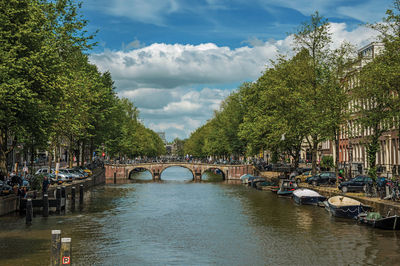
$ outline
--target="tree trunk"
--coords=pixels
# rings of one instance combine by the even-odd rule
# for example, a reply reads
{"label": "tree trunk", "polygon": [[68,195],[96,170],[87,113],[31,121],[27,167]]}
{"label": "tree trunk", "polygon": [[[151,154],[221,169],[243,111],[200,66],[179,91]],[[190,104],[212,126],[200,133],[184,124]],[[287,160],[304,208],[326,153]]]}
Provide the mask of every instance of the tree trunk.
{"label": "tree trunk", "polygon": [[7,177],[8,172],[7,171],[7,158],[6,154],[7,150],[7,136],[6,132],[2,129],[0,129],[0,179],[3,180]]}
{"label": "tree trunk", "polygon": [[318,144],[317,137],[313,137],[312,142],[312,173],[314,176],[317,172],[317,154]]}
{"label": "tree trunk", "polygon": [[90,143],[90,148],[89,161],[92,162],[93,160],[93,154],[94,150],[93,143],[93,138],[91,138]]}
{"label": "tree trunk", "polygon": [[49,173],[51,173],[52,163],[52,151],[50,147],[49,152],[48,161],[48,165]]}
{"label": "tree trunk", "polygon": [[338,176],[339,172],[339,135],[339,130],[335,130],[335,135],[334,133],[335,139],[334,151],[335,153],[335,175]]}
{"label": "tree trunk", "polygon": [[81,165],[82,167],[85,163],[85,158],[86,160],[85,155],[85,140],[83,140],[82,143],[82,154],[81,161]]}
{"label": "tree trunk", "polygon": [[368,157],[369,169],[368,173],[370,177],[374,179],[375,180],[377,176],[376,161],[376,155],[379,149],[379,135],[373,135],[370,142],[367,146]]}
{"label": "tree trunk", "polygon": [[34,174],[34,148],[35,147],[31,146],[31,151],[30,162],[31,174]]}

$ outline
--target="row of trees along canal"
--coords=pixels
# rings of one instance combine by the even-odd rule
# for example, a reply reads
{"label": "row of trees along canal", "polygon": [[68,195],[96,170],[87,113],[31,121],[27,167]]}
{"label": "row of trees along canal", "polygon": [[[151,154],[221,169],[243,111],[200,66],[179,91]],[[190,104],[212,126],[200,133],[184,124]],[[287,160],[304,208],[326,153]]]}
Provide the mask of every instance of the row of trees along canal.
{"label": "row of trees along canal", "polygon": [[6,157],[17,145],[21,145],[25,151],[34,154],[36,150],[47,150],[51,153],[55,151],[56,160],[60,156],[58,147],[63,144],[67,145],[70,160],[75,151],[81,149],[90,149],[90,155],[101,146],[111,157],[121,154],[131,157],[141,155],[156,156],[164,152],[164,145],[156,133],[144,127],[138,120],[138,110],[126,99],[117,98],[110,73],[100,73],[96,67],[89,63],[87,52],[95,45],[93,39],[95,34],[88,34],[85,28],[88,22],[79,14],[80,5],[71,0],[8,0],[0,2],[0,73],[0,170],[3,175],[7,173]]}
{"label": "row of trees along canal", "polygon": [[[294,48],[292,56],[279,55],[271,64],[257,81],[244,84],[224,101],[220,108],[206,124],[196,130],[185,143],[185,153],[200,157],[211,155],[224,156],[255,155],[264,149],[272,152],[272,161],[277,160],[281,154],[292,156],[297,167],[302,142],[306,139],[312,152],[312,169],[316,172],[318,144],[326,140],[333,140],[335,144],[336,160],[335,164],[338,165],[338,138],[341,130],[351,136],[352,130],[346,122],[355,115],[359,117],[353,127],[372,128],[373,135],[363,140],[369,156],[370,175],[376,176],[375,158],[378,147],[378,139],[383,132],[393,127],[399,128],[399,119],[392,119],[400,117],[400,0],[394,0],[394,10],[388,10],[382,23],[366,25],[380,32],[379,38],[385,45],[385,51],[357,73],[359,83],[351,90],[347,85],[348,71],[358,59],[351,44],[343,43],[338,49],[332,49],[332,41],[329,22],[317,13],[312,15],[309,21],[302,24],[293,35]],[[350,102],[354,105],[353,111],[348,108]],[[362,108],[366,102],[370,103],[368,108]]]}

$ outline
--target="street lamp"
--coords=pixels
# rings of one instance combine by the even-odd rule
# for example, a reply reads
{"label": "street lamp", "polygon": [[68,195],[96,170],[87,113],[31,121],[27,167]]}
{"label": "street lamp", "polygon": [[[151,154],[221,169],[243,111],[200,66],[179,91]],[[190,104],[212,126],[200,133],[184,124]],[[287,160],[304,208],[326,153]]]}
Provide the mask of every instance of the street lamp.
{"label": "street lamp", "polygon": [[349,151],[349,177],[351,180],[352,176],[352,169],[353,153],[353,147],[351,142],[350,141],[348,149]]}

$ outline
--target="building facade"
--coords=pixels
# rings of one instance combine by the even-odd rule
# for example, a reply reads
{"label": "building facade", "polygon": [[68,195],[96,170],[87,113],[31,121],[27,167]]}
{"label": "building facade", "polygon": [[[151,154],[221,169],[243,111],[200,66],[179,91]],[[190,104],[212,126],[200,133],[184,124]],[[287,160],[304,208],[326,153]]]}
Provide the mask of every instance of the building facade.
{"label": "building facade", "polygon": [[[347,122],[347,124],[342,126],[339,143],[339,162],[347,171],[351,172],[351,176],[366,173],[368,166],[368,157],[366,148],[364,144],[368,136],[372,135],[372,129],[368,128],[363,128],[357,121],[357,114],[354,106],[361,106],[360,101],[356,104],[353,99],[349,104],[348,108],[350,111],[350,118]],[[386,132],[379,138],[380,146],[376,160],[378,175],[390,177],[400,175],[400,159],[398,130],[394,128]],[[345,83],[350,92],[358,84],[358,73],[363,67],[374,59],[379,53],[383,51],[384,47],[383,43],[374,42],[365,46],[358,51],[358,60],[349,71],[346,76]],[[369,107],[362,105],[363,109]]]}

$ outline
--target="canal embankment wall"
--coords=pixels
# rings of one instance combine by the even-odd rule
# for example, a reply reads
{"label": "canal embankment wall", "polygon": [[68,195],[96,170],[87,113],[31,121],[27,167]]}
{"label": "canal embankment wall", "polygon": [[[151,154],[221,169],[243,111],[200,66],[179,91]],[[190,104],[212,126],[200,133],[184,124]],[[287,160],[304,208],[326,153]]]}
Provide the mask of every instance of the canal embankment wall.
{"label": "canal embankment wall", "polygon": [[[94,169],[92,176],[82,180],[76,180],[70,183],[64,183],[63,186],[65,185],[66,193],[70,195],[72,187],[79,188],[82,184],[85,190],[92,187],[97,186],[95,185],[105,184],[106,179],[105,178],[105,170],[101,168],[96,168],[98,169]],[[6,196],[0,197],[0,216],[8,214],[14,212],[19,211],[20,207],[20,197],[16,195],[8,195]],[[27,193],[27,197],[32,198],[36,197],[37,199],[42,197],[42,191],[30,191]],[[51,185],[48,190],[49,198],[55,198],[55,193],[58,185]]]}

